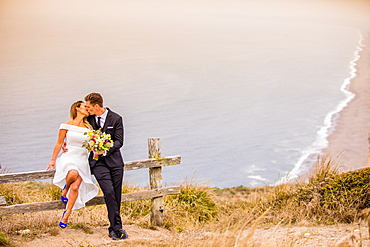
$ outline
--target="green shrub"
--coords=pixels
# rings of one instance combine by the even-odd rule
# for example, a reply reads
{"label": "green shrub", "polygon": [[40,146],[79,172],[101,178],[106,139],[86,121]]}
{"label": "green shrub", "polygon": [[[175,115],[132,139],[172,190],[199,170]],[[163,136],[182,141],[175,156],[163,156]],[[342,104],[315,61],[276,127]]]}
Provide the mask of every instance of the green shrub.
{"label": "green shrub", "polygon": [[327,183],[323,184],[321,189],[322,199],[322,204],[334,210],[338,208],[338,203],[347,208],[347,209],[354,208],[360,210],[370,207],[370,192],[369,188],[370,184],[370,169],[368,168],[366,169],[360,170],[339,175],[333,178]]}
{"label": "green shrub", "polygon": [[22,201],[14,190],[10,188],[9,187],[7,184],[0,184],[0,196],[4,196],[5,200],[6,200],[6,204],[7,206],[12,205],[24,203]]}
{"label": "green shrub", "polygon": [[359,210],[370,207],[370,168],[364,169],[346,173],[333,175],[333,173],[322,181],[315,181],[317,182],[301,186],[297,190],[297,197],[302,201],[310,201],[315,195],[320,197],[320,201],[322,206],[335,210],[337,209],[339,205],[343,207],[355,208]]}
{"label": "green shrub", "polygon": [[218,212],[218,207],[215,200],[210,188],[208,187],[199,187],[191,185],[186,185],[181,187],[181,191],[179,195],[175,195],[171,197],[168,197],[167,203],[172,205],[171,207],[176,209],[179,214],[188,217],[191,221],[202,222],[206,222],[212,219],[217,216]]}
{"label": "green shrub", "polygon": [[325,156],[318,162],[316,171],[309,177],[307,182],[300,182],[276,186],[267,188],[266,193],[261,193],[260,199],[253,211],[258,215],[265,211],[270,209],[270,216],[271,222],[280,222],[291,223],[308,220],[318,223],[332,224],[335,223],[348,223],[353,222],[358,214],[365,208],[370,208],[370,168],[363,169],[351,172],[341,173],[335,161]]}

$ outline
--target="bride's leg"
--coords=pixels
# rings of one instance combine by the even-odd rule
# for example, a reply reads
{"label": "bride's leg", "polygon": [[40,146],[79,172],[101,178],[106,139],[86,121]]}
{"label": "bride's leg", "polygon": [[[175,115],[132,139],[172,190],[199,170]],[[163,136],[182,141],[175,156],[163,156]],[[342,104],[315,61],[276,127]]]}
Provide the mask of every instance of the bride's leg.
{"label": "bride's leg", "polygon": [[[70,186],[69,199],[67,205],[66,213],[65,213],[63,218],[61,221],[61,222],[66,223],[68,222],[68,219],[72,211],[72,209],[78,196],[78,192],[80,185],[82,182],[82,177],[80,176],[76,170],[71,170],[68,174],[67,176],[67,180],[74,181],[69,184]],[[68,178],[69,176],[72,178]],[[71,171],[73,171],[75,172],[71,172]]]}
{"label": "bride's leg", "polygon": [[68,172],[66,178],[66,182],[65,187],[62,191],[62,192],[61,196],[66,197],[68,192],[70,188],[71,183],[72,183],[76,180],[79,175],[78,171],[73,169],[69,171]]}

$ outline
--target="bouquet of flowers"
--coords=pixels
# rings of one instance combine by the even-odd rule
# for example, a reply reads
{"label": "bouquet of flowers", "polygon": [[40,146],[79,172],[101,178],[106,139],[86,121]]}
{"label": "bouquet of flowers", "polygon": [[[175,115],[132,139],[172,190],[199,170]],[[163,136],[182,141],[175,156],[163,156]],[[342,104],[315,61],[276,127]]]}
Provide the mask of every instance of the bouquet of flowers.
{"label": "bouquet of flowers", "polygon": [[93,158],[96,160],[100,159],[99,158],[99,154],[101,154],[101,151],[109,151],[109,150],[113,145],[113,141],[110,134],[107,134],[101,131],[101,129],[97,129],[99,130],[90,130],[88,131],[83,134],[88,136],[88,140],[84,141],[82,147],[85,147],[89,152],[93,152]]}

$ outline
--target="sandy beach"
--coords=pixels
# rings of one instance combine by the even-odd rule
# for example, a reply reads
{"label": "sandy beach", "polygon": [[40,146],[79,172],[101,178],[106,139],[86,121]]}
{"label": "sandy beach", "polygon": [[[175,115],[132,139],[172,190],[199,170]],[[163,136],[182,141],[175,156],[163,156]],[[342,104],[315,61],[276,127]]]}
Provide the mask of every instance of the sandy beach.
{"label": "sandy beach", "polygon": [[328,138],[328,147],[323,150],[322,154],[331,154],[333,158],[337,157],[340,165],[343,171],[349,171],[370,166],[369,157],[369,139],[368,141],[370,130],[370,32],[364,32],[364,37],[362,50],[359,52],[360,57],[356,64],[357,76],[350,83],[349,90],[355,94],[355,98],[341,111],[334,130],[332,134]]}

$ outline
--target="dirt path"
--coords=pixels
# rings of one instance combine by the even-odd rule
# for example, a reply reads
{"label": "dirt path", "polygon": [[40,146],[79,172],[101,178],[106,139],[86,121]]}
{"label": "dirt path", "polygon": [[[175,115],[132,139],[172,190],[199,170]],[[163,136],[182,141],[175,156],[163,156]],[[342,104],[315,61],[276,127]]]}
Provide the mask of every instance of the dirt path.
{"label": "dirt path", "polygon": [[[184,247],[188,243],[195,244],[189,246],[196,246],[196,242],[191,241],[200,241],[206,237],[215,236],[209,243],[218,243],[218,246],[227,246],[227,236],[233,235],[229,232],[224,234],[224,238],[208,232],[200,233],[174,233],[164,229],[154,230],[143,229],[134,225],[126,225],[124,227],[130,235],[129,239],[117,241],[112,240],[108,237],[106,227],[91,228],[92,234],[86,233],[79,229],[59,229],[30,240],[19,235],[18,239],[13,239],[13,246],[32,247],[44,247],[48,246],[59,247],[71,246],[88,247],[133,246],[176,246],[179,240]],[[274,247],[279,246],[336,246],[340,247],[359,246],[370,246],[368,228],[364,225],[359,226],[357,225],[334,225],[330,226],[311,227],[305,226],[295,226],[291,227],[285,226],[259,228],[254,230],[251,238],[247,241],[254,246]],[[239,237],[242,239],[248,235],[251,231],[246,229]]]}
{"label": "dirt path", "polygon": [[[368,228],[364,225],[359,226],[347,225],[334,225],[330,226],[310,227],[305,226],[299,227],[278,227],[266,229],[256,229],[252,242],[258,246],[270,247],[275,246],[289,246],[320,247],[318,246],[327,247],[351,247],[370,246]],[[279,242],[279,245],[275,244]]]}
{"label": "dirt path", "polygon": [[51,247],[49,246],[58,247],[74,246],[85,247],[94,247],[127,246],[140,246],[151,243],[153,241],[158,244],[168,242],[171,237],[170,231],[164,229],[154,230],[143,229],[134,225],[128,225],[123,227],[125,228],[129,235],[129,239],[116,241],[108,237],[107,227],[91,228],[92,234],[86,233],[82,230],[78,229],[59,229],[43,235],[30,241],[28,241],[20,236],[17,240],[13,242],[14,246],[31,247]]}

